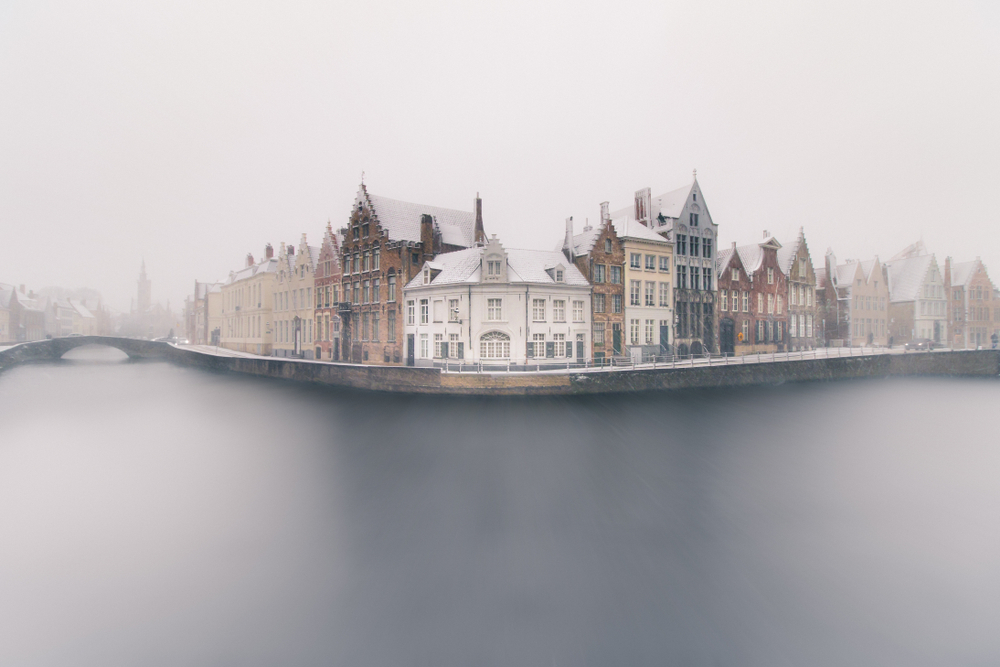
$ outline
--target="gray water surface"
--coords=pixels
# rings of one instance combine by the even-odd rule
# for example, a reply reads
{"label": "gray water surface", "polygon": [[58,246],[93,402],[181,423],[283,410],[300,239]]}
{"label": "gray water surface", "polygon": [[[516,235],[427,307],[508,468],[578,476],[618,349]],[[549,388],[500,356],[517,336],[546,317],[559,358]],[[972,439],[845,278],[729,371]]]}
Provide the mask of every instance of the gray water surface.
{"label": "gray water surface", "polygon": [[1000,444],[996,435],[1000,385],[992,380],[898,380],[580,399],[447,399],[336,392],[153,364],[77,362],[19,367],[0,375],[0,665],[984,665],[1000,663]]}

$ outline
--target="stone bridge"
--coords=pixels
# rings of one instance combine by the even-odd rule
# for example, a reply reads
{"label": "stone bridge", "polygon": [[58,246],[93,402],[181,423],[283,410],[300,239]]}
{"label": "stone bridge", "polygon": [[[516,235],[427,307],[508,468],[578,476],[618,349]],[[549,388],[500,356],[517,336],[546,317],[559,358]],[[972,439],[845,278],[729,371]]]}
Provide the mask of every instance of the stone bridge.
{"label": "stone bridge", "polygon": [[174,348],[166,342],[127,338],[102,336],[70,336],[18,344],[0,352],[0,370],[22,363],[59,360],[67,352],[83,345],[100,345],[115,348],[127,354],[130,359],[167,359]]}

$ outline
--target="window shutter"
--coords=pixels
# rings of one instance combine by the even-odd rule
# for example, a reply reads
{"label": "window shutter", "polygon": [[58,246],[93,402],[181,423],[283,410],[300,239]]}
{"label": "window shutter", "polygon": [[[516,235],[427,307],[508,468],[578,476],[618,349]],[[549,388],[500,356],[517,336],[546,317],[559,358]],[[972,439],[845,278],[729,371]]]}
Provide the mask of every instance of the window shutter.
{"label": "window shutter", "polygon": [[546,342],[546,358],[554,358],[555,346],[555,342]]}
{"label": "window shutter", "polygon": [[529,358],[534,357],[534,343],[529,341],[525,344],[527,345],[526,352],[526,356]]}
{"label": "window shutter", "polygon": [[565,345],[566,349],[566,358],[573,358],[573,343],[571,340],[567,340]]}

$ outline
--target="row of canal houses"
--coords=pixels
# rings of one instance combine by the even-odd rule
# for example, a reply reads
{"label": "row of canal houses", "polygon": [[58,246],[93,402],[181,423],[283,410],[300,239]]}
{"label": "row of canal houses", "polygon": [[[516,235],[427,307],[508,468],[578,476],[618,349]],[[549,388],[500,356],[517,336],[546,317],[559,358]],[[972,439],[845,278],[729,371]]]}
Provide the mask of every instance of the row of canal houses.
{"label": "row of canal houses", "polygon": [[336,231],[329,222],[319,245],[310,245],[304,233],[297,245],[267,246],[260,260],[248,253],[245,265],[218,284],[195,283],[199,330],[188,334],[194,343],[213,344],[252,354],[368,364],[419,365],[498,363],[529,367],[673,355],[741,355],[814,349],[823,346],[886,346],[922,338],[961,349],[991,344],[1000,330],[1000,298],[981,261],[940,265],[919,241],[884,263],[877,258],[839,262],[831,250],[815,266],[803,228],[795,238],[780,240],[766,232],[756,242],[719,248],[719,225],[712,220],[696,175],[690,184],[655,197],[649,187],[636,192],[632,205],[615,211],[602,202],[597,222],[580,226],[568,218],[562,238],[550,251],[517,249],[486,233],[479,196],[469,212],[392,200],[360,186],[346,225]]}

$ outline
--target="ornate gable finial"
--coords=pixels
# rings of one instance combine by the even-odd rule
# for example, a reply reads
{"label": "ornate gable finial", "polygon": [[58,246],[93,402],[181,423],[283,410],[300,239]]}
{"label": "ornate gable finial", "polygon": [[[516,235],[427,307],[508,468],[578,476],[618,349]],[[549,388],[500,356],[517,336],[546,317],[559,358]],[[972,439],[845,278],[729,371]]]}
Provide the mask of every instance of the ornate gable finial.
{"label": "ornate gable finial", "polygon": [[697,179],[697,168],[693,169],[693,178],[696,182]]}

